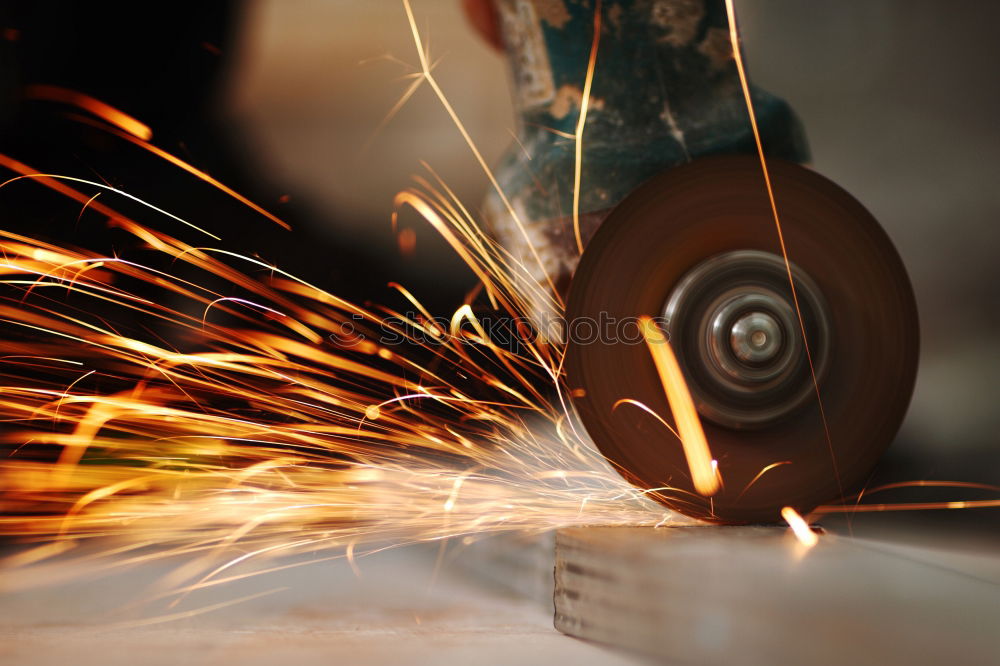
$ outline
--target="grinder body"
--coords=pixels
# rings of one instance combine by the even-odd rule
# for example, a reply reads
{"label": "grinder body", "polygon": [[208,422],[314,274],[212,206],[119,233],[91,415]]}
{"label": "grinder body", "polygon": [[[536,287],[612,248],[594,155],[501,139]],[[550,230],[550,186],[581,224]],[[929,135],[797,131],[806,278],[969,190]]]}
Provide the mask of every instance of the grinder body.
{"label": "grinder body", "polygon": [[[756,149],[730,44],[724,0],[622,0],[600,4],[600,36],[582,145],[579,225],[584,246],[613,207],[640,184],[664,170],[710,154],[754,154]],[[571,0],[496,0],[496,6],[509,61],[519,137],[495,168],[497,179],[514,208],[544,266],[525,259],[524,265],[532,280],[543,286],[550,279],[564,295],[580,255],[572,221],[576,131],[595,29],[594,3]],[[809,152],[800,121],[786,102],[753,86],[752,96],[766,154],[794,162],[807,162]],[[501,245],[518,257],[531,257],[527,239],[498,196],[492,192],[485,204],[488,226]],[[535,301],[533,319],[543,323],[556,315],[547,304]]]}
{"label": "grinder body", "polygon": [[[751,86],[750,91],[780,222],[775,219],[731,45],[724,0],[624,0],[600,3],[568,0],[496,0],[501,29],[510,60],[519,122],[518,140],[495,172],[514,212],[494,194],[484,205],[491,234],[524,266],[515,273],[541,338],[565,345],[565,381],[577,413],[597,447],[623,476],[667,505],[689,515],[715,522],[770,522],[787,505],[806,513],[821,503],[842,499],[868,476],[900,425],[914,387],[918,352],[916,304],[905,269],[889,238],[863,206],[835,184],[800,165],[809,155],[801,124],[785,101]],[[626,328],[644,315],[655,318],[674,352],[697,409],[722,483],[711,498],[695,488],[660,379],[646,347]],[[579,338],[576,323],[612,322],[612,337]],[[588,116],[581,134],[578,130],[587,67],[594,66]],[[564,312],[548,294],[553,285],[566,306]],[[579,202],[579,243],[573,213],[575,196]]]}

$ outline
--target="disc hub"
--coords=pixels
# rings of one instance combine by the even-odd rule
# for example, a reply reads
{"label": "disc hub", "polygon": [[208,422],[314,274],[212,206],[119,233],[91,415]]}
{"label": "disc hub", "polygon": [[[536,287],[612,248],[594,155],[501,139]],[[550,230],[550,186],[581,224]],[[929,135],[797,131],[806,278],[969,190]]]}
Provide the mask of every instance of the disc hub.
{"label": "disc hub", "polygon": [[[730,332],[730,343],[732,351],[739,361],[748,364],[755,364],[766,363],[772,360],[781,349],[783,341],[783,333],[777,320],[769,312],[759,311],[754,311],[743,316],[734,323]],[[717,318],[713,323],[713,328],[720,328],[724,330],[725,322]]]}
{"label": "disc hub", "polygon": [[810,399],[814,389],[803,333],[804,327],[818,380],[823,375],[828,357],[829,331],[827,308],[818,287],[799,267],[791,266],[802,317],[801,325],[782,256],[755,250],[739,250],[711,256],[685,274],[670,295],[664,308],[668,332],[700,413],[718,424],[735,428],[760,427],[781,420]]}

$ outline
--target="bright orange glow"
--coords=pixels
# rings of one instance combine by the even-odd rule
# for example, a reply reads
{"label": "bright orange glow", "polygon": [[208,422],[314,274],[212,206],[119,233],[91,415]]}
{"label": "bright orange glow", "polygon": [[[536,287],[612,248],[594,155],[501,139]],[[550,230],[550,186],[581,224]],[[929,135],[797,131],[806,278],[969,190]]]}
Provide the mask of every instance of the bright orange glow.
{"label": "bright orange glow", "polygon": [[575,132],[575,149],[573,207],[572,213],[574,233],[578,250],[582,255],[583,245],[580,228],[580,204],[582,169],[582,163],[583,133],[585,128],[591,96],[591,91],[600,39],[601,23],[602,1],[596,0],[594,11],[593,36],[581,99],[578,121]]}
{"label": "bright orange glow", "polygon": [[[568,413],[542,396],[539,383],[559,376],[553,361],[536,351],[521,356],[492,344],[470,305],[459,306],[448,330],[439,330],[431,343],[421,342],[403,327],[251,257],[193,246],[106,209],[114,223],[184,269],[184,279],[128,259],[59,247],[0,230],[0,322],[0,419],[18,425],[1,433],[7,455],[0,460],[0,534],[29,542],[66,544],[20,555],[14,563],[42,569],[5,586],[46,579],[48,558],[98,538],[108,545],[94,556],[97,566],[113,566],[171,554],[194,555],[193,572],[217,572],[183,584],[186,591],[223,582],[224,564],[326,547],[342,553],[346,544],[396,543],[513,529],[542,529],[574,524],[656,524],[674,517],[612,471],[565,423]],[[471,237],[456,231],[444,208],[412,191],[402,203],[417,206],[446,229],[475,265],[490,265]],[[391,329],[401,340],[389,348],[376,335],[341,346],[327,336],[347,321],[360,333]],[[483,271],[501,304],[520,302],[505,273]],[[117,332],[103,318],[109,311],[148,322],[138,334]],[[189,280],[198,273],[245,295],[224,295]],[[82,203],[90,199],[54,178],[45,184]],[[57,451],[58,461],[31,457],[38,448]],[[140,284],[155,297],[131,292],[121,284]],[[88,314],[87,302],[101,303],[101,317]],[[164,546],[163,555],[143,551],[150,542]],[[412,293],[400,289],[424,313]]]}
{"label": "bright orange glow", "polygon": [[84,209],[91,209],[107,217],[110,222],[127,226],[135,225],[133,221],[108,206],[96,201],[96,195],[88,196],[65,184],[69,182],[78,183],[113,192],[123,197],[140,203],[144,206],[195,230],[215,240],[221,240],[219,237],[200,227],[127,193],[104,184],[73,177],[41,173],[29,166],[0,153],[0,165],[21,175],[0,183],[0,188],[15,180],[22,178],[28,178],[82,204]]}
{"label": "bright orange glow", "polygon": [[702,495],[709,496],[718,491],[720,485],[718,476],[714,467],[711,453],[695,407],[682,372],[670,345],[656,323],[648,315],[639,318],[639,325],[657,370],[675,421],[695,488]]}
{"label": "bright orange glow", "polygon": [[397,235],[397,244],[401,255],[407,257],[412,256],[416,250],[416,233],[411,229],[407,228],[401,230]]}
{"label": "bright orange glow", "polygon": [[464,140],[523,237],[538,267],[546,277],[546,281],[550,291],[548,297],[561,305],[561,298],[538,252],[521,219],[473,140],[433,75],[430,60],[424,47],[409,0],[402,0],[419,60],[423,78],[432,89]]}
{"label": "bright orange glow", "polygon": [[950,481],[928,480],[916,480],[912,481],[907,481],[890,483],[867,489],[858,495],[858,499],[865,496],[884,491],[901,488],[926,487],[936,487],[965,488],[982,490],[1000,492],[1000,486],[974,482]]}
{"label": "bright orange glow", "polygon": [[791,507],[786,506],[781,511],[782,518],[786,521],[800,543],[809,548],[815,546],[818,542],[817,536],[797,511]]}
{"label": "bright orange glow", "polygon": [[613,404],[612,411],[613,411],[624,405],[630,405],[639,409],[648,414],[663,426],[669,430],[672,434],[680,440],[680,436],[675,428],[654,411],[642,402],[632,399],[620,399]]}
{"label": "bright orange glow", "polygon": [[850,505],[825,505],[815,508],[812,513],[817,515],[837,513],[863,513],[893,511],[953,510],[958,509],[994,508],[1000,507],[1000,500],[996,499],[988,500],[969,500],[929,502],[882,503],[876,504],[870,503]]}
{"label": "bright orange glow", "polygon": [[144,141],[150,140],[153,134],[150,128],[131,116],[97,99],[77,91],[51,85],[34,84],[26,87],[24,93],[25,97],[29,99],[51,101],[73,106],[87,111],[126,132],[130,135]]}
{"label": "bright orange glow", "polygon": [[[106,217],[122,241],[113,255],[61,245],[0,229],[0,499],[0,537],[24,547],[0,562],[0,587],[7,593],[152,560],[187,557],[163,579],[162,599],[297,565],[284,562],[245,571],[236,566],[308,551],[313,562],[355,556],[374,548],[515,530],[536,531],[575,525],[659,525],[686,521],[649,496],[673,507],[685,506],[693,493],[675,488],[637,489],[622,478],[574,427],[562,369],[565,348],[525,332],[516,351],[491,339],[472,296],[440,326],[409,290],[393,285],[412,318],[383,305],[357,305],[256,257],[194,244],[112,208],[112,202],[74,188],[104,186],[70,176],[40,174],[23,163],[0,154],[0,166]],[[522,318],[538,294],[516,277],[525,267],[490,239],[451,190],[430,170],[396,198],[396,208],[409,207],[440,233],[477,276],[493,312]],[[722,484],[677,361],[661,331],[646,317],[641,328],[659,373],[698,493],[713,494]],[[132,196],[156,222],[183,223],[216,242],[219,237]],[[130,133],[119,135],[211,183],[217,182]],[[406,7],[427,79],[452,117],[457,118],[432,79],[408,3]],[[817,512],[922,508],[926,505],[821,507]],[[949,502],[945,508],[1000,506],[1000,500]],[[165,621],[221,608],[221,604],[141,622]],[[622,399],[614,407],[635,406],[670,425],[638,401]]]}
{"label": "bright orange glow", "polygon": [[1000,486],[982,483],[942,480],[915,480],[889,483],[866,489],[856,496],[853,503],[820,506],[814,509],[812,513],[818,515],[836,513],[862,513],[896,511],[943,510],[986,508],[1000,507],[1000,499],[921,502],[889,503],[861,503],[862,498],[884,491],[905,488],[961,488],[996,492],[1000,492]]}
{"label": "bright orange glow", "polygon": [[[563,393],[560,352],[526,336],[520,353],[495,344],[470,303],[457,307],[448,326],[438,326],[413,294],[396,284],[396,290],[426,321],[408,321],[390,308],[357,306],[254,257],[219,248],[194,246],[118,212],[108,202],[73,188],[82,179],[37,173],[27,165],[0,155],[0,164],[102,215],[144,249],[115,257],[58,246],[0,229],[0,420],[13,425],[0,434],[0,535],[44,546],[18,554],[16,575],[0,574],[8,591],[72,574],[48,559],[75,553],[73,560],[99,569],[175,555],[189,555],[192,561],[168,580],[182,594],[247,575],[223,573],[237,563],[326,548],[341,557],[351,548],[516,530],[535,530],[582,524],[659,524],[679,518],[619,476],[571,425],[567,407],[544,391],[547,383]],[[451,191],[422,179],[397,199],[441,232],[481,279],[492,303],[516,318],[529,300],[511,275],[521,267],[489,240]],[[684,492],[660,488],[657,496],[670,501]],[[140,263],[153,254],[160,269]]]}
{"label": "bright orange glow", "polygon": [[[206,172],[196,167],[140,137],[135,136],[130,133],[117,130],[111,127],[102,126],[106,131],[134,144],[196,177],[221,191],[287,230],[292,229],[289,225],[278,217],[219,181]],[[79,119],[88,122],[83,117]]]}
{"label": "bright orange glow", "polygon": [[761,469],[747,485],[743,489],[737,499],[741,497],[761,478],[770,471],[783,465],[792,464],[792,461],[781,461],[770,464]]}

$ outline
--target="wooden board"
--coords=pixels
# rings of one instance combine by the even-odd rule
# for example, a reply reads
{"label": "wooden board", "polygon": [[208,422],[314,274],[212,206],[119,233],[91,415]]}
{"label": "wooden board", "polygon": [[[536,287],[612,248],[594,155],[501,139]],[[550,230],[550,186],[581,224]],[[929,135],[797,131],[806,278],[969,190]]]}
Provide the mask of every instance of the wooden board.
{"label": "wooden board", "polygon": [[917,559],[904,550],[882,548],[879,543],[824,534],[813,549],[806,549],[783,527],[695,527],[663,528],[598,527],[565,529],[556,534],[555,625],[561,632],[681,663],[776,664],[1000,664],[1000,577],[974,574],[948,567],[947,560]]}

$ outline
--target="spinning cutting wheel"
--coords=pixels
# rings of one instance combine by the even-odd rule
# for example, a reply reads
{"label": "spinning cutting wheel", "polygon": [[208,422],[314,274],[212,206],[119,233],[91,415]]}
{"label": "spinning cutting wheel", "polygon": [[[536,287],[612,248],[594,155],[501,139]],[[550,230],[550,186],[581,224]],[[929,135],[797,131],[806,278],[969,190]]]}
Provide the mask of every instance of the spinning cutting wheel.
{"label": "spinning cutting wheel", "polygon": [[[821,503],[838,500],[866,478],[897,431],[912,394],[918,357],[918,324],[914,298],[903,264],[886,234],[862,205],[834,183],[803,167],[774,159],[768,162],[795,288],[796,306],[758,158],[751,156],[706,157],[656,176],[619,203],[588,244],[572,282],[566,313],[571,331],[565,367],[577,411],[600,451],[636,486],[658,490],[653,496],[686,514],[718,522],[776,521],[783,505],[805,513]],[[712,498],[696,493],[680,443],[663,424],[628,400],[640,402],[672,425],[671,412],[647,346],[635,334],[638,316],[658,317],[682,368],[724,485]],[[573,339],[574,321],[610,322],[605,339]]]}

